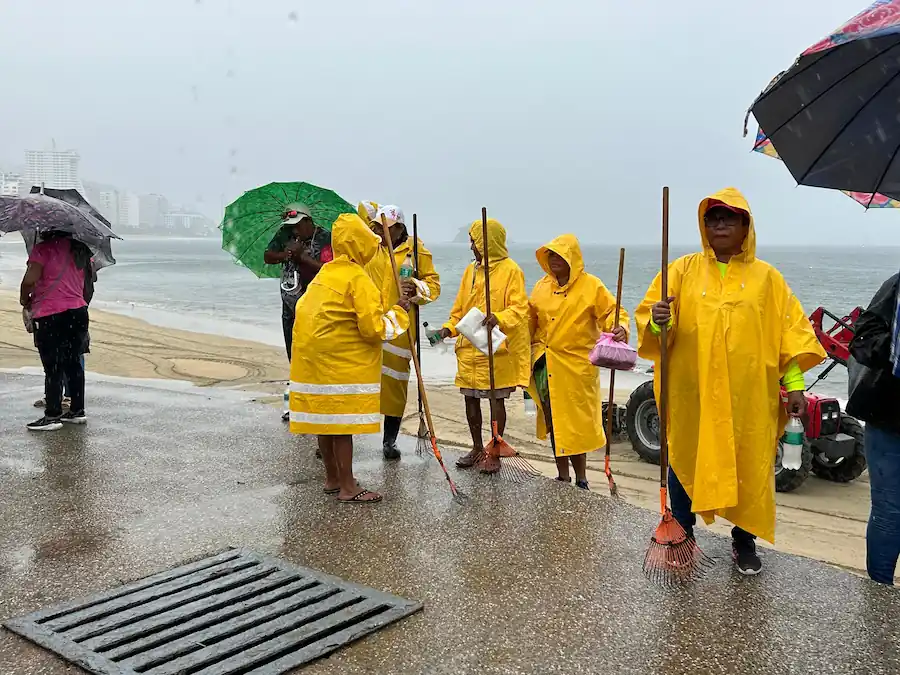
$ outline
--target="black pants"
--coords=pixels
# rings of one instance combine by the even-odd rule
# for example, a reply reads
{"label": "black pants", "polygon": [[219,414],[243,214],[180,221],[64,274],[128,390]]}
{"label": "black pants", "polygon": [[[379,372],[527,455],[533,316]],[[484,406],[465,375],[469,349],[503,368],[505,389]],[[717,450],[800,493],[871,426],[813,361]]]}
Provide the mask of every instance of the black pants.
{"label": "black pants", "polygon": [[[670,466],[668,474],[668,488],[672,511],[674,517],[689,536],[693,536],[693,528],[696,522],[696,516],[692,511],[692,501],[686,492],[675,473]],[[739,541],[756,540],[755,536],[738,527],[733,527],[732,532],[732,538]]]}
{"label": "black pants", "polygon": [[282,319],[284,339],[288,360],[291,361],[292,349],[292,337],[295,314],[294,305],[282,301]]}
{"label": "black pants", "polygon": [[396,443],[402,423],[402,418],[400,417],[385,416],[384,418],[383,445],[392,445]]}
{"label": "black pants", "polygon": [[81,356],[85,350],[89,320],[88,309],[84,308],[70,310],[35,320],[35,342],[45,371],[46,397],[45,413],[47,417],[60,417],[62,412],[63,380],[67,380],[71,398],[71,411],[83,413],[85,404],[85,384],[84,371],[81,365]]}

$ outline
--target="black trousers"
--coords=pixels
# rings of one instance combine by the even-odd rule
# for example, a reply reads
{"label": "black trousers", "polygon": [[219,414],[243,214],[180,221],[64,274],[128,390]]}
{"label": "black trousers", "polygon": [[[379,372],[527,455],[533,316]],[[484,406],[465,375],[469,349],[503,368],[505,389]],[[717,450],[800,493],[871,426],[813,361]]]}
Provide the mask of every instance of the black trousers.
{"label": "black trousers", "polygon": [[81,357],[85,348],[89,324],[88,308],[70,310],[35,320],[35,341],[45,373],[46,395],[46,417],[59,417],[62,413],[62,402],[64,379],[67,380],[71,399],[71,411],[83,413],[85,404],[85,382],[84,371],[81,365]]}
{"label": "black trousers", "polygon": [[[692,511],[692,501],[674,472],[670,466],[668,474],[668,491],[671,503],[672,511],[674,517],[689,536],[693,536],[693,528],[696,523],[696,516]],[[757,537],[736,526],[732,530],[732,538],[740,542],[753,541]]]}
{"label": "black trousers", "polygon": [[292,337],[295,314],[295,310],[294,305],[282,301],[282,320],[284,339],[288,360],[291,361],[292,349]]}

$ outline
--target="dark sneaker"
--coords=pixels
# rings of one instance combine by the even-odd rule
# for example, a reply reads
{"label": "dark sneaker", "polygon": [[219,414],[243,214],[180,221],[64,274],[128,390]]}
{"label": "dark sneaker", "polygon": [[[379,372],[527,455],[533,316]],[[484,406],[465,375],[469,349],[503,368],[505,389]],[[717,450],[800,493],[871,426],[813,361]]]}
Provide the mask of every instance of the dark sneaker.
{"label": "dark sneaker", "polygon": [[759,574],[762,568],[762,563],[756,551],[756,546],[754,540],[737,539],[733,539],[732,544],[732,557],[738,572],[746,576],[753,576]]}
{"label": "dark sneaker", "polygon": [[387,443],[383,445],[383,455],[385,460],[393,461],[401,459],[401,454],[398,448],[395,443]]}
{"label": "dark sneaker", "polygon": [[31,423],[27,424],[27,429],[34,431],[54,431],[62,428],[63,425],[59,418],[50,418],[45,416]]}
{"label": "dark sneaker", "polygon": [[76,412],[69,411],[69,412],[63,414],[60,420],[63,424],[68,424],[81,425],[86,424],[87,418],[84,411]]}
{"label": "dark sneaker", "polygon": [[587,480],[578,480],[575,484],[579,489],[588,490],[590,489],[589,484]]}
{"label": "dark sneaker", "polygon": [[285,412],[284,411],[281,418],[283,422],[290,422],[290,412]]}

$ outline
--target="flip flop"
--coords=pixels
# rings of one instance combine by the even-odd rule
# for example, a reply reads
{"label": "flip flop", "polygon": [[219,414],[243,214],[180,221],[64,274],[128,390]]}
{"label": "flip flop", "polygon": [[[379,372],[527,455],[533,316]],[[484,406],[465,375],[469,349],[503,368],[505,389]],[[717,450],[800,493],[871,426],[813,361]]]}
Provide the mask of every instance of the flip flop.
{"label": "flip flop", "polygon": [[374,493],[364,488],[363,490],[350,499],[342,499],[338,498],[337,501],[343,503],[377,503],[382,500],[382,496],[380,495],[373,499],[361,499],[361,498]]}

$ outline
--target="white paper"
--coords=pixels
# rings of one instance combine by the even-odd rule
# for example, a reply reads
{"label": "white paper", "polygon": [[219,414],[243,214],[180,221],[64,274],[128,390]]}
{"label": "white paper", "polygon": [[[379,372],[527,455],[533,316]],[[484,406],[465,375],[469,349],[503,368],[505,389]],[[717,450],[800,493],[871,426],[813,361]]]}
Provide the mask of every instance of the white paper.
{"label": "white paper", "polygon": [[[488,354],[488,332],[486,327],[482,325],[485,318],[484,313],[480,311],[477,307],[473,307],[455,326],[456,330],[467,339],[480,351],[486,355]],[[498,350],[507,337],[498,327],[494,327],[491,334],[493,346],[493,352],[496,354]]]}

